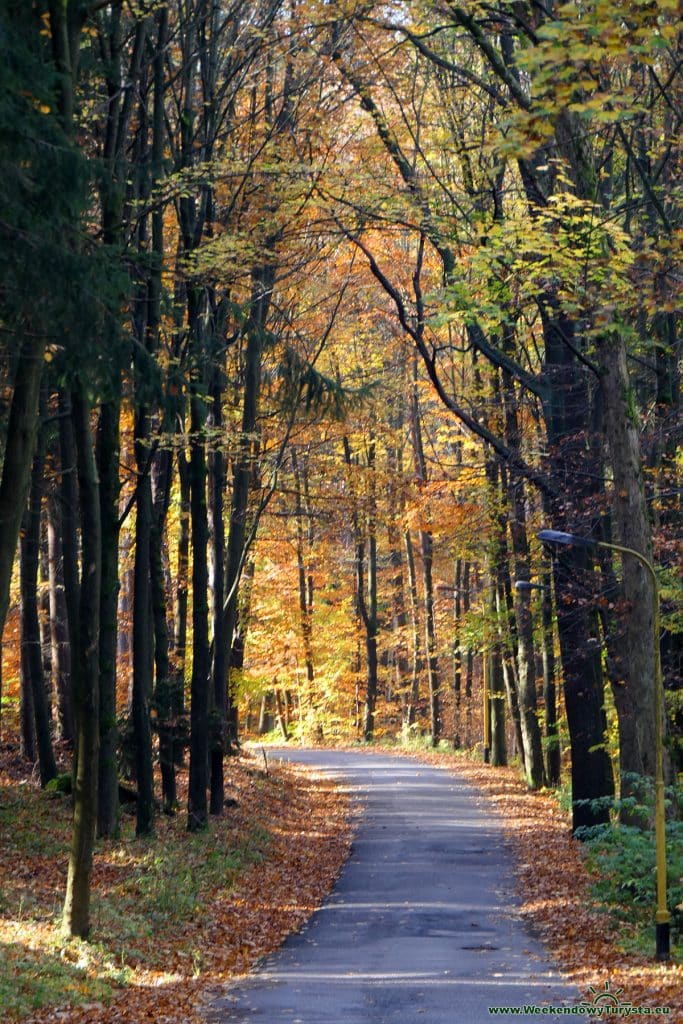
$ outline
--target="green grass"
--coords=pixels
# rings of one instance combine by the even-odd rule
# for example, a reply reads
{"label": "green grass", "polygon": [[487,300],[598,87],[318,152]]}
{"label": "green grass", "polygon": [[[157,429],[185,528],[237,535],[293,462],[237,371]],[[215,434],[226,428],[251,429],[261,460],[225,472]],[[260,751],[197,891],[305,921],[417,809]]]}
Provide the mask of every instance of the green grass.
{"label": "green grass", "polygon": [[115,988],[125,982],[126,971],[111,962],[103,962],[97,975],[91,975],[92,954],[87,950],[79,958],[76,943],[65,949],[56,948],[51,952],[45,949],[32,950],[20,943],[1,943],[0,948],[0,1005],[7,1017],[19,1019],[42,1007],[66,1003],[79,1004],[86,1002],[108,1002]]}

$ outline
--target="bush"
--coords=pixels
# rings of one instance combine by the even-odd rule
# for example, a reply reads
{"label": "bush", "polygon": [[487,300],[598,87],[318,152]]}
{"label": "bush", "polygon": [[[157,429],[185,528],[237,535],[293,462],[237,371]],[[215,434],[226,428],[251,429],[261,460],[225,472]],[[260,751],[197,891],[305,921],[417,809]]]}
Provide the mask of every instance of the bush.
{"label": "bush", "polygon": [[[652,787],[646,784],[634,785],[631,779],[628,798],[614,804],[616,812],[626,811],[629,821],[642,821],[642,825],[613,823],[577,830],[577,835],[583,842],[588,866],[594,876],[593,893],[600,905],[619,921],[632,923],[639,931],[653,926],[656,901],[656,847],[654,831],[648,826],[652,819],[653,800]],[[670,819],[666,825],[667,869],[667,903],[671,915],[672,941],[683,941],[683,821]],[[667,807],[671,807],[679,794],[668,790]]]}

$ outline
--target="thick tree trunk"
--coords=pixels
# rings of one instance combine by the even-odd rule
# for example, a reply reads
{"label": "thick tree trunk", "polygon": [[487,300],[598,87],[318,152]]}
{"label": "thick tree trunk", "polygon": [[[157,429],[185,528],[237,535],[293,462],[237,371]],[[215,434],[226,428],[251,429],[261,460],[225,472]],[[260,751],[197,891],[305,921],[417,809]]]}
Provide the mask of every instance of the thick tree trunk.
{"label": "thick tree trunk", "polygon": [[[601,340],[599,351],[602,368],[600,383],[603,399],[605,430],[609,444],[614,482],[614,516],[621,544],[637,551],[652,562],[652,542],[643,482],[638,431],[627,368],[625,347],[622,336],[616,332]],[[627,734],[623,734],[620,746],[620,768],[622,772],[634,772],[653,777],[655,770],[655,738],[654,651],[660,639],[653,636],[654,598],[652,582],[645,568],[632,556],[624,554],[622,558],[622,588],[625,611],[622,621],[625,655],[622,661],[634,727],[627,732],[634,746],[625,742]]]}
{"label": "thick tree trunk", "polygon": [[[465,744],[472,746],[472,692],[474,660],[472,647],[468,645],[465,649],[465,684],[464,688],[465,704]],[[466,617],[471,610],[472,596],[471,588],[472,570],[471,563],[466,561],[463,574],[463,612]]]}
{"label": "thick tree trunk", "polygon": [[51,635],[49,619],[49,582],[46,497],[44,480],[39,538],[39,567],[38,574],[39,584],[38,611],[40,638],[41,658],[45,684],[48,719],[52,723],[53,715],[53,703],[54,697],[52,679],[52,656]]}
{"label": "thick tree trunk", "polygon": [[590,568],[584,552],[577,551],[570,559],[558,558],[555,562],[555,593],[561,596],[557,610],[560,644],[565,683],[565,703],[570,739],[572,769],[573,829],[609,821],[609,800],[613,795],[613,777],[605,740],[606,725],[600,653],[595,644],[587,642],[589,637],[596,632],[594,617],[584,606],[582,595],[575,593],[575,577]]}
{"label": "thick tree trunk", "polygon": [[90,928],[90,884],[97,815],[98,754],[99,740],[99,630],[101,571],[101,535],[99,489],[90,426],[90,407],[82,391],[77,389],[72,399],[81,512],[82,564],[79,640],[76,650],[72,652],[75,674],[74,688],[77,731],[77,750],[75,772],[73,832],[63,916],[63,927],[66,935],[87,938]]}
{"label": "thick tree trunk", "polygon": [[[399,525],[404,517],[405,505],[405,490],[403,476],[403,454],[400,445],[390,444],[387,448],[388,495],[389,503],[387,522],[387,537],[389,552],[391,607],[391,633],[393,640],[393,655],[395,688],[404,709],[410,706],[409,692],[410,684],[410,666],[406,650],[407,644],[407,620],[404,571],[404,559]],[[391,419],[391,427],[401,432],[404,420],[401,391],[397,400],[398,406]]]}
{"label": "thick tree trunk", "polygon": [[[587,611],[576,589],[582,573],[588,568],[585,550],[571,547],[555,560],[554,577],[559,638],[564,679],[565,701],[572,759],[573,827],[589,826],[609,821],[608,802],[615,792],[611,764],[605,745],[604,685],[599,651],[595,651],[591,638],[595,636],[595,616]],[[545,372],[552,385],[545,412],[549,446],[549,471],[559,496],[552,503],[552,524],[555,529],[590,535],[590,507],[600,475],[589,471],[584,443],[590,399],[585,369],[578,364],[570,346],[574,337],[574,323],[553,309],[551,299],[543,312],[543,324],[546,352]]]}

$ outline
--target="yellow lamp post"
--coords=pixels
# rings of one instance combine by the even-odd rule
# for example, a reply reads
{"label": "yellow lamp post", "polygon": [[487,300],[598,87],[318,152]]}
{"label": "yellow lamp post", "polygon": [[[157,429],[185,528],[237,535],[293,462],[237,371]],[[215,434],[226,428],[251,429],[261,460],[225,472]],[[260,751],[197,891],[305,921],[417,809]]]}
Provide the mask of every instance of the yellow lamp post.
{"label": "yellow lamp post", "polygon": [[539,540],[546,544],[566,546],[599,547],[618,551],[637,559],[647,571],[651,583],[653,598],[654,709],[655,713],[655,824],[657,899],[655,919],[656,925],[656,960],[667,961],[670,955],[670,917],[667,907],[667,880],[663,752],[663,687],[661,667],[660,637],[659,589],[655,568],[648,558],[636,550],[620,545],[553,530],[541,530],[537,535]]}
{"label": "yellow lamp post", "polygon": [[490,701],[489,657],[488,651],[483,651],[483,722],[484,762],[490,764],[491,738]]}

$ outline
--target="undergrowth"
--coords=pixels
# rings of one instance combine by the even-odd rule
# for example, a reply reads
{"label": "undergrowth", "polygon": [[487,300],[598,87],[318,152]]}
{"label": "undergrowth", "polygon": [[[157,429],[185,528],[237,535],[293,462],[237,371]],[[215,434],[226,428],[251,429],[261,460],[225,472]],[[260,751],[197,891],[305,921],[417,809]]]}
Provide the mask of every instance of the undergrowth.
{"label": "undergrowth", "polygon": [[134,968],[165,972],[173,969],[167,960],[166,937],[174,935],[174,952],[189,959],[201,957],[200,935],[203,916],[215,899],[230,891],[245,869],[264,860],[271,839],[265,828],[253,820],[236,829],[227,819],[213,822],[205,832],[188,835],[183,816],[159,820],[154,840],[135,838],[133,820],[124,817],[119,841],[97,844],[92,904],[92,941],[66,940],[60,935],[60,918],[68,853],[72,803],[68,797],[41,792],[28,785],[14,784],[0,787],[0,847],[3,863],[3,882],[0,900],[0,1004],[2,1021],[19,1020],[44,1007],[67,1004],[85,1006],[107,1004],[116,990],[129,983]]}
{"label": "undergrowth", "polygon": [[[582,840],[587,865],[593,877],[592,893],[597,905],[619,924],[628,926],[621,931],[623,948],[638,951],[652,948],[654,944],[654,917],[657,875],[655,834],[652,827],[654,798],[653,787],[649,780],[630,775],[624,780],[628,785],[629,796],[611,801],[612,819],[610,823],[577,830],[577,837]],[[666,823],[667,902],[671,917],[671,942],[673,955],[677,958],[683,957],[683,823],[680,819],[682,797],[680,792],[672,788],[666,791],[666,808],[669,819]],[[619,819],[626,818],[628,825]]]}

